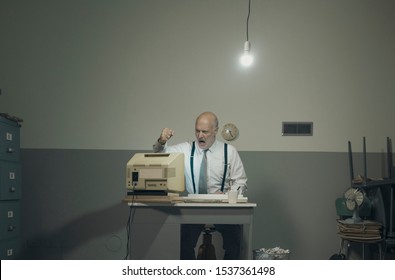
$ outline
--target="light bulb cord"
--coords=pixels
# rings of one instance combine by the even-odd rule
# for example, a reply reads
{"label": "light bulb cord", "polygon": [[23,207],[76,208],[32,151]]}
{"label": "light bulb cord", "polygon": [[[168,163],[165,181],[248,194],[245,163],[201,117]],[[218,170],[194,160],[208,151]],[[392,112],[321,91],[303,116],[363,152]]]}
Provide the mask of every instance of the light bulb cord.
{"label": "light bulb cord", "polygon": [[246,41],[249,41],[249,22],[251,7],[251,0],[249,0],[248,5],[248,12],[246,24]]}

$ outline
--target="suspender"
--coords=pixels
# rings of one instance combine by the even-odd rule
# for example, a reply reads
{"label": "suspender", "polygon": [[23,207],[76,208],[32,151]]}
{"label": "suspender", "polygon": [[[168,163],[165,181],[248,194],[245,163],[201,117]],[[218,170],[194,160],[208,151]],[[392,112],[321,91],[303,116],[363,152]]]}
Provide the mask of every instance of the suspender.
{"label": "suspender", "polygon": [[224,188],[225,182],[227,171],[228,155],[228,148],[227,150],[228,144],[226,143],[224,143],[224,160],[225,158],[224,171],[223,178],[221,186],[221,192],[223,192]]}
{"label": "suspender", "polygon": [[[196,193],[196,189],[194,175],[194,161],[195,145],[195,141],[193,141],[192,144],[192,146],[190,158],[190,165],[191,173],[193,188],[194,193]],[[228,154],[228,144],[226,143],[224,143],[224,158],[225,162],[224,167],[224,172],[222,181],[221,186],[221,192],[223,192],[225,184],[226,176],[227,172]]]}
{"label": "suspender", "polygon": [[193,169],[194,159],[195,145],[195,141],[193,141],[192,146],[190,158],[190,163],[191,173],[193,188],[194,193],[196,193],[195,181],[194,176],[194,167]]}

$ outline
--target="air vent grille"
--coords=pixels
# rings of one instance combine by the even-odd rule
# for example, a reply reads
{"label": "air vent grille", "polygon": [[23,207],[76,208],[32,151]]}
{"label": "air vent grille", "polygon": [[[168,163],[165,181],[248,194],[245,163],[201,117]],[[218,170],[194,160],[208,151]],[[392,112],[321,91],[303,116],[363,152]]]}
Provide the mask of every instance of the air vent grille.
{"label": "air vent grille", "polygon": [[313,122],[283,122],[282,125],[282,135],[285,136],[312,136],[313,134]]}

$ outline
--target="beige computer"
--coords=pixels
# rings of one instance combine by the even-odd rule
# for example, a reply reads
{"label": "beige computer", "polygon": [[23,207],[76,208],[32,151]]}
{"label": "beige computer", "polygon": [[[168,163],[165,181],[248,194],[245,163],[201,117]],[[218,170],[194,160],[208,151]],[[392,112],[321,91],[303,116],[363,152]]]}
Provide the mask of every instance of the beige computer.
{"label": "beige computer", "polygon": [[137,153],[127,162],[126,175],[126,187],[129,193],[139,194],[154,193],[182,193],[185,189],[184,166],[184,153]]}

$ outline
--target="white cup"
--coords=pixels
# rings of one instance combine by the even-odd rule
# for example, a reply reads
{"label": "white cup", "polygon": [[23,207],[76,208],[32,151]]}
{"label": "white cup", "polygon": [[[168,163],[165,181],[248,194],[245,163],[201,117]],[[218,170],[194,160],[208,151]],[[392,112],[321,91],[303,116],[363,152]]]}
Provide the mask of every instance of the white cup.
{"label": "white cup", "polygon": [[228,203],[237,203],[238,193],[238,191],[236,190],[229,190],[228,193]]}

